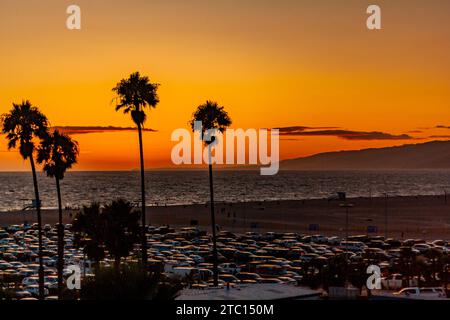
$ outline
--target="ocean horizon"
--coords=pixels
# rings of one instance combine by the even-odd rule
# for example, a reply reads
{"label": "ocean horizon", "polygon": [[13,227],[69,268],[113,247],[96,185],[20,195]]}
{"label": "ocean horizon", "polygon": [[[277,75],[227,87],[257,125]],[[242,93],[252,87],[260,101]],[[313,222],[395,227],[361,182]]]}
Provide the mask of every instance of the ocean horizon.
{"label": "ocean horizon", "polygon": [[[317,199],[326,198],[337,192],[346,192],[348,197],[378,197],[386,195],[393,196],[441,195],[450,190],[450,170],[394,170],[373,171],[359,170],[333,171],[280,171],[276,176],[261,176],[257,170],[216,170],[214,175],[215,201],[224,202],[263,201]],[[75,208],[94,202],[105,203],[118,198],[122,198],[135,203],[140,201],[139,171],[77,171],[69,172],[61,184],[63,206]],[[184,205],[204,203],[209,201],[208,171],[204,170],[181,170],[146,170],[147,199],[148,205]],[[34,195],[31,172],[0,172],[0,211],[20,210],[30,205]],[[54,180],[39,172],[38,179],[42,207],[49,209],[56,208],[56,193]]]}

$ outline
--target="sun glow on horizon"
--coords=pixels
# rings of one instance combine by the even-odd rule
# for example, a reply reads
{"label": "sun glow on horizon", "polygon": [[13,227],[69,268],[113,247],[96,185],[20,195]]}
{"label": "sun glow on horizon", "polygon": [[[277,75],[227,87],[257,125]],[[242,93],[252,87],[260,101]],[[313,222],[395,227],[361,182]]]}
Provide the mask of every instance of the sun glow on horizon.
{"label": "sun glow on horizon", "polygon": [[[209,98],[224,106],[233,120],[232,128],[282,128],[300,126],[310,127],[309,131],[283,135],[280,142],[280,159],[287,159],[311,155],[322,152],[394,146],[449,138],[450,98],[450,2],[433,0],[424,10],[419,0],[378,1],[383,11],[383,29],[377,33],[365,29],[365,5],[355,0],[344,6],[335,1],[220,1],[192,0],[152,1],[134,0],[118,3],[102,0],[94,1],[78,0],[84,22],[80,31],[68,31],[64,26],[68,1],[45,0],[28,2],[4,2],[0,14],[0,40],[4,49],[0,51],[0,114],[8,112],[13,102],[28,99],[47,115],[53,126],[96,126],[133,127],[130,117],[114,110],[112,87],[135,70],[161,85],[159,90],[160,104],[149,112],[146,126],[157,131],[144,133],[144,144],[146,168],[171,168],[170,153],[174,143],[169,140],[172,130],[186,128],[195,108]],[[108,131],[72,135],[80,143],[81,155],[74,170],[133,170],[139,167],[137,132],[133,131]],[[28,170],[28,164],[22,160],[16,151],[7,151],[4,137],[0,135],[0,171]],[[347,132],[378,138],[350,139]],[[323,127],[332,127],[344,132],[324,132]]]}

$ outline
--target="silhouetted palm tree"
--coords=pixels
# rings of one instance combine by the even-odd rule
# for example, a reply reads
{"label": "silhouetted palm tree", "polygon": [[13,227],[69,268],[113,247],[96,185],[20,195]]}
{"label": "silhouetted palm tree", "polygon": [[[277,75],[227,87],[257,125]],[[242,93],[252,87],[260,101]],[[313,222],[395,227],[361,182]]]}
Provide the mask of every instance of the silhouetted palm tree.
{"label": "silhouetted palm tree", "polygon": [[119,278],[114,268],[101,268],[96,272],[95,277],[87,278],[83,283],[81,290],[81,300],[163,300],[161,301],[173,300],[179,295],[179,291],[183,289],[183,283],[177,279],[171,279],[158,272],[151,273],[145,272],[139,266],[132,264],[122,266]]}
{"label": "silhouetted palm tree", "polygon": [[407,282],[406,286],[410,286],[410,281],[414,276],[416,269],[417,269],[416,264],[417,256],[415,252],[413,251],[411,247],[400,247],[400,259],[399,263],[401,271],[401,272],[405,277],[406,275],[406,282]]}
{"label": "silhouetted palm tree", "polygon": [[208,137],[207,130],[216,130],[222,133],[232,122],[227,112],[225,111],[223,106],[219,106],[216,102],[206,101],[206,103],[199,106],[194,113],[190,124],[193,131],[200,129],[196,127],[195,122],[202,122],[202,127],[201,138],[208,147],[209,164],[208,162],[209,170],[210,201],[212,232],[213,248],[213,261],[214,285],[218,287],[218,258],[216,240],[216,228],[214,206],[213,175],[212,171],[211,150],[213,144],[216,140],[214,136]]}
{"label": "silhouetted palm tree", "polygon": [[46,173],[48,177],[55,178],[57,194],[59,219],[58,228],[58,294],[60,299],[62,298],[63,282],[64,252],[64,227],[62,219],[62,206],[60,185],[60,181],[64,178],[65,172],[69,169],[76,163],[79,152],[78,143],[74,141],[67,135],[56,130],[52,133],[49,133],[46,138],[42,140],[38,150],[37,161],[39,164],[43,164],[43,169]]}
{"label": "silhouetted palm tree", "polygon": [[118,101],[116,105],[116,111],[123,109],[124,114],[130,113],[132,119],[137,126],[138,131],[140,154],[141,189],[142,215],[141,219],[142,229],[142,263],[145,269],[147,262],[146,221],[145,183],[145,174],[142,135],[142,131],[146,118],[145,108],[155,108],[159,101],[157,90],[160,84],[151,83],[149,78],[145,76],[141,76],[139,72],[132,73],[128,79],[123,79],[112,89],[117,95]]}
{"label": "silhouetted palm tree", "polygon": [[115,259],[115,270],[119,271],[121,258],[128,257],[134,246],[140,239],[139,217],[140,211],[135,209],[130,202],[123,200],[116,200],[102,208],[96,203],[89,206],[84,206],[82,211],[78,213],[73,221],[72,231],[74,232],[74,242],[76,247],[84,247],[84,252],[88,257],[97,263],[105,257],[106,251]]}
{"label": "silhouetted palm tree", "polygon": [[443,254],[439,249],[435,248],[431,248],[425,253],[425,257],[429,260],[430,264],[431,277],[433,281],[433,285],[436,285],[436,276],[439,271],[442,270],[442,266],[439,263],[440,260],[443,255]]}
{"label": "silhouetted palm tree", "polygon": [[105,247],[108,251],[115,261],[115,267],[116,271],[120,272],[120,266],[121,258],[128,257],[134,246],[140,239],[139,217],[140,212],[134,208],[130,202],[119,199],[105,206],[102,212],[102,216],[104,221],[105,226],[104,231],[105,231],[104,238]]}
{"label": "silhouetted palm tree", "polygon": [[99,203],[93,203],[88,206],[83,206],[82,210],[76,214],[72,222],[72,230],[74,237],[74,245],[78,248],[83,248],[83,252],[87,256],[89,260],[93,261],[94,269],[97,269],[99,262],[105,258],[104,239],[104,224]]}
{"label": "silhouetted palm tree", "polygon": [[45,115],[40,112],[38,108],[34,106],[28,101],[24,101],[20,104],[13,103],[13,108],[7,113],[2,115],[2,132],[5,134],[8,141],[8,149],[19,147],[19,151],[21,155],[25,160],[29,160],[31,166],[33,179],[35,196],[35,205],[37,213],[39,252],[39,295],[40,299],[44,299],[44,280],[42,230],[41,207],[35,165],[33,155],[35,148],[34,142],[36,138],[42,139],[47,136],[48,121]]}

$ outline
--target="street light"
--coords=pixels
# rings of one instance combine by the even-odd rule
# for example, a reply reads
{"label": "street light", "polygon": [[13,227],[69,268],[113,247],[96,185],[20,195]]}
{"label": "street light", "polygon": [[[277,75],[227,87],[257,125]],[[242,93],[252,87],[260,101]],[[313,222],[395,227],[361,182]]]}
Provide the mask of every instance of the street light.
{"label": "street light", "polygon": [[342,203],[341,202],[340,207],[345,208],[346,212],[346,226],[345,230],[346,234],[345,238],[347,242],[348,241],[349,233],[349,209],[353,207],[354,207],[354,205],[350,203]]}
{"label": "street light", "polygon": [[349,209],[353,207],[354,207],[354,205],[350,203],[342,203],[341,202],[340,207],[345,208],[346,212],[346,228],[345,233],[346,231],[346,238],[345,236],[346,241],[345,250],[345,259],[346,263],[345,268],[345,286],[347,287],[349,286],[348,273],[349,262],[348,259],[348,247],[349,227]]}
{"label": "street light", "polygon": [[385,211],[385,240],[387,239],[388,233],[388,193],[385,193]]}

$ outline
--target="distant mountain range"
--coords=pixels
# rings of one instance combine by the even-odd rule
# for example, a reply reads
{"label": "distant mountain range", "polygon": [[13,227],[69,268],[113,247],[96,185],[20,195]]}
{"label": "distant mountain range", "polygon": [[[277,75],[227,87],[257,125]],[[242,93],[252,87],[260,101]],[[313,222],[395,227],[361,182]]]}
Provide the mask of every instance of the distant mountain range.
{"label": "distant mountain range", "polygon": [[391,147],[372,149],[368,149],[353,151],[345,151],[322,153],[307,157],[292,159],[281,161],[280,166],[281,170],[347,170],[351,169],[362,170],[402,169],[450,169],[450,141],[434,141],[420,144],[411,144],[395,147]]}

